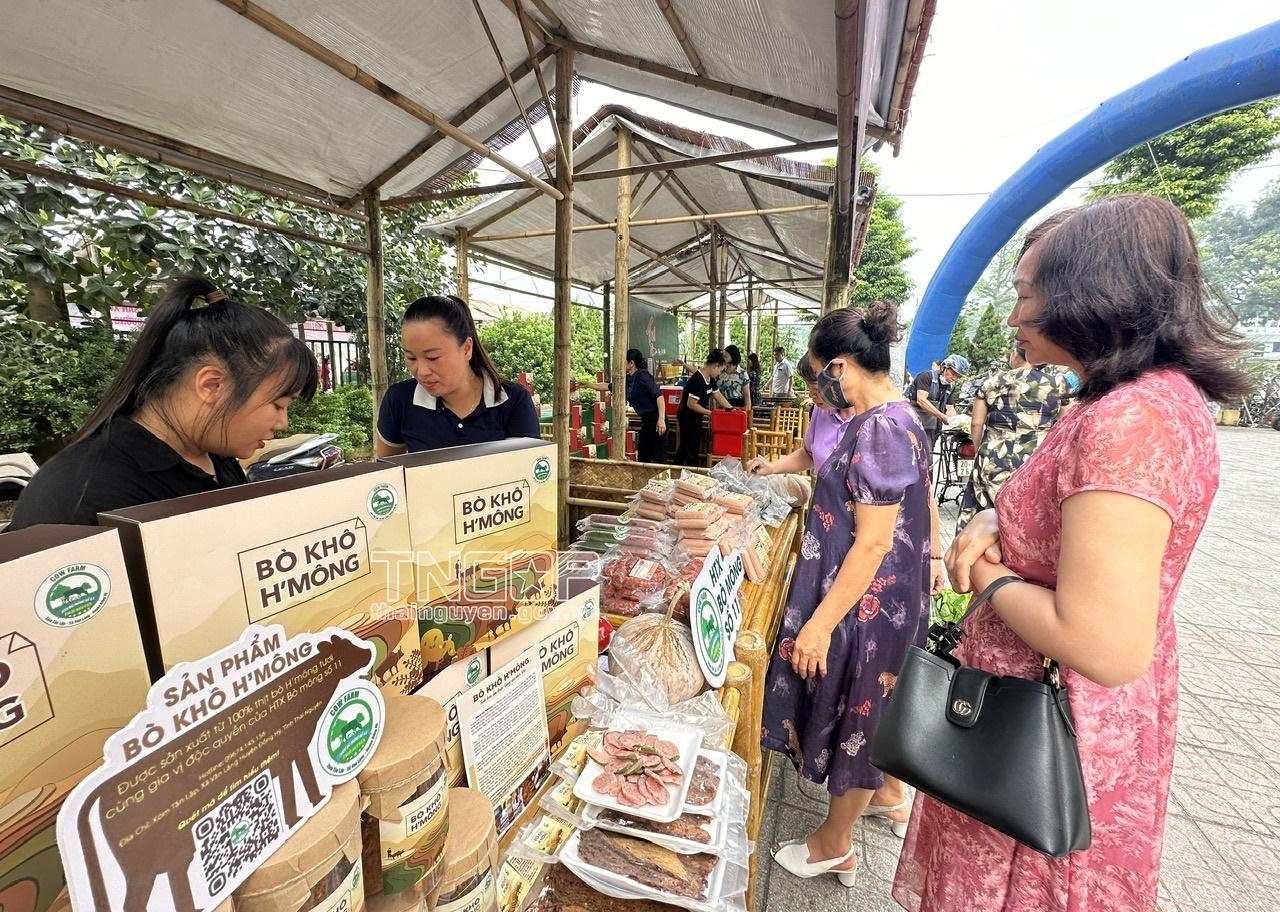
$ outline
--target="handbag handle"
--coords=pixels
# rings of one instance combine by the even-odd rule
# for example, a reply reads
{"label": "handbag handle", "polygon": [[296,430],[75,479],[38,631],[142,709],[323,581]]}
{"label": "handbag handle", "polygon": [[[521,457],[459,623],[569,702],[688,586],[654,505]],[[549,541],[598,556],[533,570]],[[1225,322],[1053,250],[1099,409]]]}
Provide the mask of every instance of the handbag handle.
{"label": "handbag handle", "polygon": [[[987,586],[979,595],[972,600],[965,613],[959,620],[932,625],[928,634],[929,650],[935,654],[949,658],[965,634],[963,624],[976,609],[989,602],[997,591],[1010,584],[1027,582],[1021,577],[1013,574],[1000,577]],[[1058,662],[1047,657],[1043,658],[1044,669],[1043,682],[1056,690],[1061,689],[1061,677]]]}

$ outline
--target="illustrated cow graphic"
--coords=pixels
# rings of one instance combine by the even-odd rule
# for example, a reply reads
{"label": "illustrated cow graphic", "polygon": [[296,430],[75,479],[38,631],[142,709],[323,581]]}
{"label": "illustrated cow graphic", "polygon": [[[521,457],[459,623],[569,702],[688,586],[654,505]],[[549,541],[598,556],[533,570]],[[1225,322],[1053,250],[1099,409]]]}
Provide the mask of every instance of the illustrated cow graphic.
{"label": "illustrated cow graphic", "polygon": [[[138,769],[134,766],[102,782],[84,800],[77,828],[93,899],[88,912],[103,912],[118,907],[127,912],[145,912],[158,880],[167,879],[175,912],[198,912],[189,880],[189,870],[197,848],[190,827],[181,828],[176,839],[171,821],[149,826],[158,804],[138,801],[119,810],[120,796],[132,793]],[[309,747],[320,720],[331,700],[351,677],[360,675],[374,658],[373,648],[336,636],[317,644],[318,660],[332,659],[332,666],[319,683],[304,688],[299,686],[316,667],[311,661],[300,664],[272,682],[300,695],[286,706],[290,718],[280,726],[263,767],[218,773],[217,768],[226,762],[226,751],[211,751],[168,785],[178,797],[206,777],[214,780],[213,792],[227,781],[219,776],[257,775],[266,767],[278,786],[285,825],[290,831],[302,820],[295,783],[296,774],[306,794],[307,808],[315,807],[323,798],[309,755]],[[99,852],[106,842],[128,885],[122,906],[112,906],[108,896]],[[215,739],[211,728],[220,718],[214,717],[184,732],[187,743],[198,743],[201,735],[208,731],[209,742]],[[231,705],[224,718],[263,695],[259,689]],[[105,840],[97,839],[89,821],[99,821]],[[118,810],[108,819],[108,809]],[[160,757],[164,747],[151,756]]]}

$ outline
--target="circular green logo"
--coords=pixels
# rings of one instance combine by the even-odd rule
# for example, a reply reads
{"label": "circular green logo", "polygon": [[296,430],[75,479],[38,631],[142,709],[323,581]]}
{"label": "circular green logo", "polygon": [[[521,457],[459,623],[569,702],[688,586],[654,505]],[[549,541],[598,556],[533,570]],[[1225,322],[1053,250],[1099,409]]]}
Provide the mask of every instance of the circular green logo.
{"label": "circular green logo", "polygon": [[533,476],[536,481],[540,483],[546,482],[549,478],[551,474],[551,465],[548,457],[539,457],[536,461],[533,468]]}
{"label": "circular green logo", "polygon": [[316,754],[321,768],[336,779],[343,780],[360,771],[371,757],[381,738],[384,712],[382,699],[373,686],[364,681],[354,684],[334,699],[325,713],[317,732]]}
{"label": "circular green logo", "polygon": [[584,605],[582,612],[582,619],[588,619],[596,610],[596,603],[594,599],[588,599]]}
{"label": "circular green logo", "polygon": [[371,517],[377,520],[384,520],[392,515],[398,507],[399,499],[396,489],[389,484],[378,484],[370,493],[367,502],[368,511]]}
{"label": "circular green logo", "polygon": [[478,658],[473,658],[468,664],[466,670],[466,681],[468,686],[472,686],[479,682],[481,675],[481,670],[480,663]]}
{"label": "circular green logo", "polygon": [[47,577],[37,591],[34,605],[37,616],[48,625],[61,628],[73,627],[88,620],[99,612],[107,603],[111,590],[110,577],[102,567],[90,564],[78,564],[64,567]]}
{"label": "circular green logo", "polygon": [[720,614],[708,591],[704,589],[699,592],[696,609],[697,631],[709,668],[717,676],[725,665],[724,642],[724,630]]}

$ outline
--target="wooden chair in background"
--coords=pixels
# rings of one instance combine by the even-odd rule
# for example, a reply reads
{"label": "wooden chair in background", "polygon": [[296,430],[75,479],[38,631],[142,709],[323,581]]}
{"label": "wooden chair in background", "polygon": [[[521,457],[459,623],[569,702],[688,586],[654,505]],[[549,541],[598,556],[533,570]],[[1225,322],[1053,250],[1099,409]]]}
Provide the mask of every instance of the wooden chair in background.
{"label": "wooden chair in background", "polygon": [[803,412],[800,408],[792,407],[778,407],[774,408],[772,430],[776,432],[780,431],[788,432],[795,438],[799,439],[801,435],[801,425]]}
{"label": "wooden chair in background", "polygon": [[748,462],[756,456],[760,456],[771,462],[779,459],[793,452],[796,446],[796,439],[794,433],[788,431],[766,430],[751,428],[744,436],[744,444],[743,461]]}

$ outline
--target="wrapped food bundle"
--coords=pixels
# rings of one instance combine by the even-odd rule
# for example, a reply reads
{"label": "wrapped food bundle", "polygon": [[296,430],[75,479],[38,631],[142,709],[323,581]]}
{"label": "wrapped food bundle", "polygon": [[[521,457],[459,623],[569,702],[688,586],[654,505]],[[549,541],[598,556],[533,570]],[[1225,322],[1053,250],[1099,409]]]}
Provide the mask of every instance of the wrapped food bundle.
{"label": "wrapped food bundle", "polygon": [[658,601],[670,581],[671,573],[661,562],[643,557],[619,552],[604,565],[604,588],[602,596],[602,608],[607,613],[625,616],[635,616]]}
{"label": "wrapped food bundle", "polygon": [[750,494],[721,490],[713,496],[712,501],[721,506],[730,513],[742,515],[748,513],[754,508],[755,500]]}
{"label": "wrapped food bundle", "polygon": [[686,471],[681,472],[681,477],[675,482],[677,494],[683,493],[704,500],[710,500],[719,487],[719,483],[712,477]]}
{"label": "wrapped food bundle", "polygon": [[672,514],[677,528],[684,530],[689,529],[705,529],[714,524],[724,517],[725,513],[724,507],[712,502],[700,502],[681,507],[672,507]]}
{"label": "wrapped food bundle", "polygon": [[[669,705],[679,703],[698,695],[705,688],[706,682],[698,662],[690,627],[674,618],[675,599],[671,599],[666,614],[651,613],[632,618],[622,625],[615,634],[614,645],[626,644],[620,651],[632,650],[653,671],[664,691]],[[683,592],[687,599],[687,587]]]}

